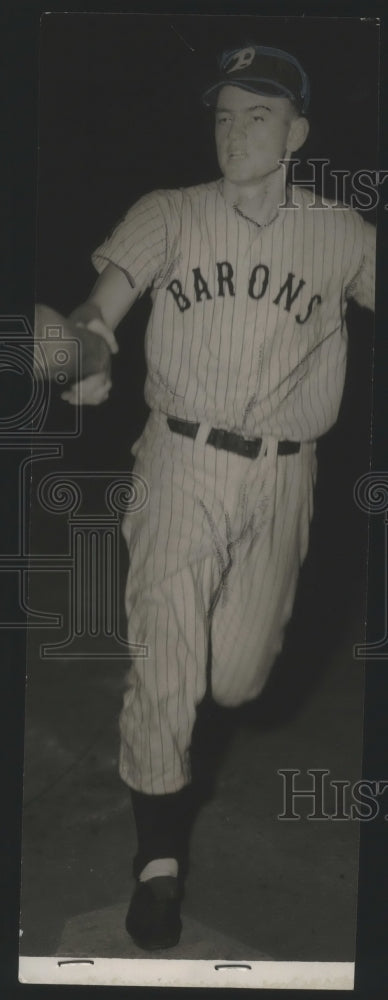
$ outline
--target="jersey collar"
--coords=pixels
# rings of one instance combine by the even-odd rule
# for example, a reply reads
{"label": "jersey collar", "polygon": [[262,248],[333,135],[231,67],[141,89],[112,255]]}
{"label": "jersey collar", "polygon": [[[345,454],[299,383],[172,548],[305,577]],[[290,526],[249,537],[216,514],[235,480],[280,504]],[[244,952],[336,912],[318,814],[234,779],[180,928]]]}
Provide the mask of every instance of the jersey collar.
{"label": "jersey collar", "polygon": [[272,217],[266,222],[261,224],[244,213],[233,201],[225,190],[224,178],[222,177],[217,180],[216,185],[217,190],[223,199],[235,212],[240,218],[244,219],[259,230],[268,228],[278,219],[284,218],[285,212],[291,204],[296,204],[293,202],[291,185],[285,184],[283,191],[281,205],[275,211]]}

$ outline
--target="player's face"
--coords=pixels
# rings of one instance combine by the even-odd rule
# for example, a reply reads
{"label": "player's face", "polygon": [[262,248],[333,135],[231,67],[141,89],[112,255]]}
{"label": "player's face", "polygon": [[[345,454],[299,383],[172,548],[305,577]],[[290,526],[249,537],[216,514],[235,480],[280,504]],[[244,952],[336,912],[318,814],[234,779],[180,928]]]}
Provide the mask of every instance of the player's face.
{"label": "player's face", "polygon": [[296,117],[287,98],[255,94],[235,86],[225,86],[220,91],[217,102],[215,132],[216,144],[219,166],[225,178],[237,185],[254,185],[279,168],[279,160],[288,156],[302,144],[297,136],[298,129],[295,123],[306,120]]}

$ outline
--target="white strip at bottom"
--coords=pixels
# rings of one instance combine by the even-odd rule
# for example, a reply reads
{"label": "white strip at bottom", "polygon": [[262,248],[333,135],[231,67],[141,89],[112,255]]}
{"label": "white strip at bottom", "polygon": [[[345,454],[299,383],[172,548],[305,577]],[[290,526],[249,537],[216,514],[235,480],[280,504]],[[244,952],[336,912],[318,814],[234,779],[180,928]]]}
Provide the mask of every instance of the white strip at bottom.
{"label": "white strip at bottom", "polygon": [[178,987],[222,987],[291,989],[354,990],[354,962],[276,962],[270,961],[236,962],[192,960],[154,959],[116,959],[49,957],[37,957],[19,956],[19,981],[23,983],[129,986],[140,985]]}

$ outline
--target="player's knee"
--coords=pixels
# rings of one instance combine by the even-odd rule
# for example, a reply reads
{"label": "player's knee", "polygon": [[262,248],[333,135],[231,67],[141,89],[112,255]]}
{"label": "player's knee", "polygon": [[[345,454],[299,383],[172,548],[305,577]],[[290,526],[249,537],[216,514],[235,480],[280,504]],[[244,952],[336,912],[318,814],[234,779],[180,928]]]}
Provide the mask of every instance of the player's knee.
{"label": "player's knee", "polygon": [[235,691],[212,691],[213,698],[217,705],[226,708],[236,708],[256,699],[260,694],[264,687],[266,682],[266,677],[263,681],[243,693]]}
{"label": "player's knee", "polygon": [[212,676],[212,695],[215,702],[223,707],[237,707],[256,698],[263,690],[275,661],[281,650],[283,635],[279,636],[262,653],[260,657],[254,656],[247,662],[237,662],[232,665],[224,664],[224,669],[220,666],[213,663]]}
{"label": "player's knee", "polygon": [[254,700],[261,692],[265,685],[270,670],[270,666],[267,671],[254,678],[249,684],[239,685],[216,682],[212,682],[212,696],[215,702],[222,707],[231,708],[236,708],[247,702]]}

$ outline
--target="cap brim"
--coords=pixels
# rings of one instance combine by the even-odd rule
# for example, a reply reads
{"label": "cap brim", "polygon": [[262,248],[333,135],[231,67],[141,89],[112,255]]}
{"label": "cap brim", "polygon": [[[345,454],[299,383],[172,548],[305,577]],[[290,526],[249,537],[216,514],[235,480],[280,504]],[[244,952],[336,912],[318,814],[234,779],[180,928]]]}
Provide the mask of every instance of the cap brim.
{"label": "cap brim", "polygon": [[223,79],[219,81],[206,90],[202,95],[202,100],[206,107],[214,107],[220,90],[227,86],[234,86],[248,91],[253,93],[271,96],[275,96],[286,97],[300,107],[300,102],[288,88],[274,81],[260,80],[238,79],[234,76],[233,80],[229,78]]}

